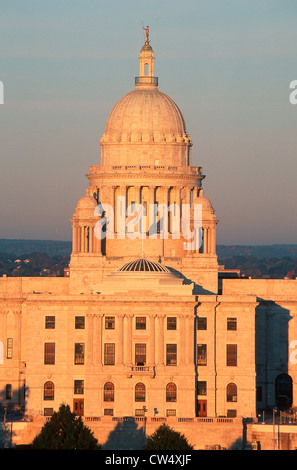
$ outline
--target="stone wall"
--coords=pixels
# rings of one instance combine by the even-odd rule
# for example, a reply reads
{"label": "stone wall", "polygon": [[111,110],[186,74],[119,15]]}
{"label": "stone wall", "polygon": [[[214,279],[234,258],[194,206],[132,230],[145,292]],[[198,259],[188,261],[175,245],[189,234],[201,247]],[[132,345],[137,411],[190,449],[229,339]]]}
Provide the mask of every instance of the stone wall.
{"label": "stone wall", "polygon": [[[276,425],[248,423],[244,424],[240,418],[235,419],[215,418],[148,418],[145,422],[143,418],[134,418],[130,417],[120,418],[103,417],[101,418],[84,418],[85,424],[93,430],[94,435],[102,445],[104,450],[140,450],[145,441],[145,436],[151,435],[164,421],[173,429],[185,435],[189,443],[193,445],[195,450],[241,450],[245,449],[260,450],[295,450],[297,446],[297,424],[284,424]],[[46,420],[45,417],[40,416],[31,421],[14,422],[6,424],[6,433],[3,432],[3,423],[0,424],[0,448],[4,446],[9,447],[31,444],[34,438],[40,431]]]}

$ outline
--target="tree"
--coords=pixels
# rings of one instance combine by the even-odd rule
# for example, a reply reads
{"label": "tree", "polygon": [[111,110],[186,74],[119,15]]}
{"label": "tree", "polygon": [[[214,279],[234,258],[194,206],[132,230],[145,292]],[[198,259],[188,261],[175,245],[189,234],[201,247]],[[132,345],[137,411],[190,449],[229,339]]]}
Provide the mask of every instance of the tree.
{"label": "tree", "polygon": [[83,424],[82,418],[77,416],[71,412],[69,405],[62,404],[60,407],[58,412],[54,412],[50,420],[46,422],[41,431],[35,438],[33,441],[33,448],[40,449],[54,449],[97,450],[101,449],[101,446],[89,428]]}
{"label": "tree", "polygon": [[160,426],[159,426],[153,434],[147,438],[147,444],[143,446],[142,450],[193,450],[194,448],[188,442],[184,435],[174,430],[164,423]]}

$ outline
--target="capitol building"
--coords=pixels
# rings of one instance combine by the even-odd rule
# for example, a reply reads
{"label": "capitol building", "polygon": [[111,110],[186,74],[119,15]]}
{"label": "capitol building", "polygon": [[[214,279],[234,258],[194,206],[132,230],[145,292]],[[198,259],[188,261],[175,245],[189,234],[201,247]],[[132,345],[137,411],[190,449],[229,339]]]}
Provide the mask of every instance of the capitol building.
{"label": "capitol building", "polygon": [[[78,200],[72,215],[72,250],[69,268],[61,278],[0,277],[0,404],[8,409],[22,410],[26,420],[16,424],[17,443],[29,442],[61,403],[67,403],[76,414],[82,416],[101,443],[122,423],[146,424],[148,433],[165,421],[182,430],[193,443],[202,426],[214,426],[195,442],[196,449],[224,442],[225,448],[241,437],[242,419],[257,422],[258,416],[276,407],[283,410],[293,409],[297,403],[297,280],[251,279],[233,275],[217,263],[216,234],[219,225],[214,208],[204,187],[203,168],[191,164],[193,146],[181,109],[168,95],[161,91],[154,70],[154,54],[148,35],[139,55],[139,73],[133,89],[117,101],[110,113],[100,140],[101,162],[88,168],[86,193]],[[255,428],[253,440],[261,441],[261,436]]]}

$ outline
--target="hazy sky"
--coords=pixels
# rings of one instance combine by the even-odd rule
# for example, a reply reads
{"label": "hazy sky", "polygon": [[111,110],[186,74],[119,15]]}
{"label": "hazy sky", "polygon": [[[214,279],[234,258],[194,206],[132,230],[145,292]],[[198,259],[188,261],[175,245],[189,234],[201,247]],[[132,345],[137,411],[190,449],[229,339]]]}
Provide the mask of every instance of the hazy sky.
{"label": "hazy sky", "polygon": [[217,243],[241,244],[297,243],[297,106],[290,103],[290,83],[297,78],[297,0],[20,0],[0,0],[0,79],[4,84],[4,104],[0,106],[1,165],[0,170],[0,238],[71,240],[71,218],[78,199],[84,194],[89,181],[85,178],[89,165],[100,164],[100,141],[109,112],[120,97],[134,88],[134,77],[138,75],[138,56],[143,43],[142,22],[150,27],[150,40],[155,53],[155,75],[159,77],[159,89],[171,96],[182,110],[193,145],[192,164],[202,166],[206,177],[204,181],[205,194],[212,200],[219,221]]}

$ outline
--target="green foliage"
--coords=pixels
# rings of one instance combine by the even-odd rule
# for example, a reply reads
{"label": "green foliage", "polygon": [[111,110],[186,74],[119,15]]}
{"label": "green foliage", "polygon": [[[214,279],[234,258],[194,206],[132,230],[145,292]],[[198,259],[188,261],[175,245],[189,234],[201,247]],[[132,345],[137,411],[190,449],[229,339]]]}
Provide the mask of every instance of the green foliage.
{"label": "green foliage", "polygon": [[147,438],[147,444],[143,446],[142,450],[193,450],[193,446],[190,445],[184,435],[174,430],[164,423],[159,427],[156,430],[152,435]]}
{"label": "green foliage", "polygon": [[59,409],[59,411],[54,413],[50,420],[44,425],[39,435],[37,435],[33,441],[33,448],[38,449],[56,449],[79,450],[97,450],[101,449],[101,446],[89,428],[84,425],[82,419],[71,412],[69,405],[62,404]]}

